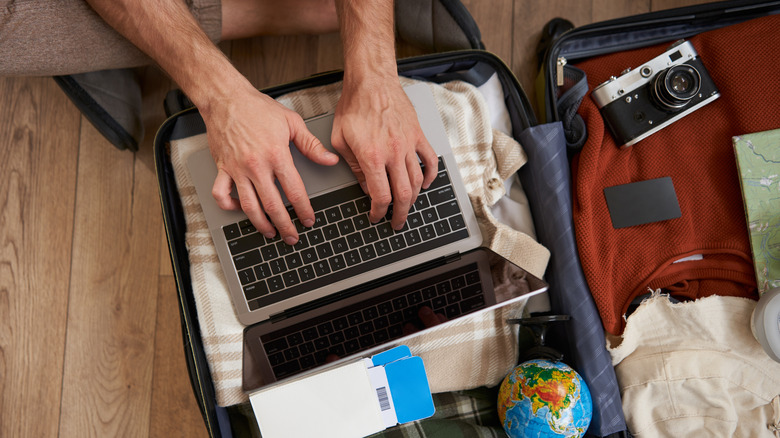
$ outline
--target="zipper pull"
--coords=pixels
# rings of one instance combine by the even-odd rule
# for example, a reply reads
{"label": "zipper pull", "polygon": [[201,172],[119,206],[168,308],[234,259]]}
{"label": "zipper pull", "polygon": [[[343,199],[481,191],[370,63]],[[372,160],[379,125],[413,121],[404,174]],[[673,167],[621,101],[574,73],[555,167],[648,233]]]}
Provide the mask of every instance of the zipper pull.
{"label": "zipper pull", "polygon": [[567,62],[566,58],[562,57],[558,57],[556,65],[556,78],[557,78],[556,82],[559,87],[563,86],[565,82],[564,75],[564,67]]}

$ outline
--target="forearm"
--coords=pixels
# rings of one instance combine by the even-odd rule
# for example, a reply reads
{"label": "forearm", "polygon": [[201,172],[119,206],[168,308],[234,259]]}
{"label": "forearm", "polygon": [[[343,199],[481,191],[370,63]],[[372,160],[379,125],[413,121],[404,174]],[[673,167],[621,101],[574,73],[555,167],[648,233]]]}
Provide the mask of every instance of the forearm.
{"label": "forearm", "polygon": [[86,0],[105,21],[159,64],[184,91],[202,111],[208,111],[212,101],[223,98],[235,89],[250,86],[247,80],[233,68],[229,61],[219,49],[210,41],[182,0]]}
{"label": "forearm", "polygon": [[398,78],[395,57],[393,13],[393,0],[336,0],[342,41],[344,49],[345,73],[345,86],[349,86],[355,82],[394,79]]}

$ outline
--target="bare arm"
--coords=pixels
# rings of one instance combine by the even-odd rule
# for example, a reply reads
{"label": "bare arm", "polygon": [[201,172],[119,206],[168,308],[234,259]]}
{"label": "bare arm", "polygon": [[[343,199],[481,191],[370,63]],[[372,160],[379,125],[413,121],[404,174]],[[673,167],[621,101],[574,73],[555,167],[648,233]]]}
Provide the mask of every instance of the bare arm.
{"label": "bare arm", "polygon": [[[258,230],[269,237],[275,235],[274,224],[287,243],[297,242],[297,232],[289,217],[274,182],[277,178],[302,223],[308,226],[314,223],[314,215],[301,179],[294,167],[288,146],[291,140],[309,158],[321,164],[336,164],[338,157],[328,152],[306,128],[301,117],[256,90],[232,65],[219,49],[207,37],[182,1],[176,0],[87,0],[105,21],[156,61],[176,82],[199,109],[206,123],[210,148],[219,170],[212,194],[223,209],[243,209]],[[236,185],[240,203],[229,196],[232,184]],[[267,220],[265,213],[271,218],[272,224]]]}
{"label": "bare arm", "polygon": [[[400,85],[395,58],[393,15],[393,4],[391,0],[337,0],[337,7],[344,49],[345,71],[342,97],[338,104],[332,136],[332,144],[344,157],[372,200],[370,218],[374,223],[383,217],[391,200],[394,204],[391,225],[397,229],[402,227],[411,206],[421,189],[429,187],[436,175],[437,157],[421,130],[414,108]],[[423,176],[417,157],[426,165]]]}

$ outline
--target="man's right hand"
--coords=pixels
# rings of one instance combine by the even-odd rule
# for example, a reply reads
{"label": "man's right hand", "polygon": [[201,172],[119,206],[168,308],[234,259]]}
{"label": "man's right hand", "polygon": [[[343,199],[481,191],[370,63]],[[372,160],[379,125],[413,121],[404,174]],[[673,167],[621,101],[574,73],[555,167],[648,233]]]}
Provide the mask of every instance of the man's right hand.
{"label": "man's right hand", "polygon": [[[314,224],[314,213],[301,178],[294,166],[289,147],[291,140],[304,156],[321,165],[335,165],[339,160],[338,156],[328,151],[314,135],[309,132],[301,116],[250,86],[239,92],[231,92],[233,97],[214,100],[200,109],[206,124],[210,148],[218,170],[212,193],[219,206],[227,210],[241,209],[259,231],[267,237],[274,237],[277,229],[284,241],[291,245],[298,241],[298,233],[292,222],[275,183],[278,179],[285,195],[292,205],[298,218],[306,228]],[[234,183],[237,189],[239,201],[229,196]]]}

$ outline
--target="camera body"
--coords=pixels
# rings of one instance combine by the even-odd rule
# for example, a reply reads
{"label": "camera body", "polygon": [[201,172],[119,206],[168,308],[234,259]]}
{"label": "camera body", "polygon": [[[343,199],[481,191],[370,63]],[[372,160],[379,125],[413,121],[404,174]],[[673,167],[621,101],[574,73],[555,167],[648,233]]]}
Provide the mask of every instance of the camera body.
{"label": "camera body", "polygon": [[632,145],[718,98],[720,95],[718,90],[690,42],[680,40],[668,48],[664,53],[635,69],[627,69],[618,77],[612,77],[594,89],[592,96],[617,143],[624,148]]}

